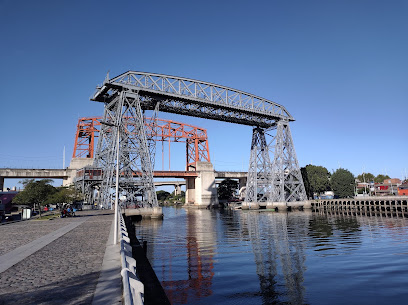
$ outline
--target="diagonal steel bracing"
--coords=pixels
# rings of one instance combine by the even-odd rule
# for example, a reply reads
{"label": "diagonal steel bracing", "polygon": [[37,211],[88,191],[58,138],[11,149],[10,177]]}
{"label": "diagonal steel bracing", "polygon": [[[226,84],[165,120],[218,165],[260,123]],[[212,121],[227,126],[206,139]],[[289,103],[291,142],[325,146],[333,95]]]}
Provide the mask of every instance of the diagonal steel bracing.
{"label": "diagonal steel bracing", "polygon": [[[139,99],[137,95],[128,96],[126,91],[120,91],[111,102],[105,105],[105,112],[101,130],[100,139],[98,143],[97,154],[95,160],[95,167],[99,167],[104,168],[99,200],[104,207],[109,207],[113,201],[116,173],[116,167],[119,166],[119,196],[125,196],[128,204],[136,204],[142,207],[154,207],[158,206],[156,194],[154,188],[153,176],[152,172],[153,168],[151,156],[153,155],[153,149],[148,140],[146,135],[144,118],[142,112]],[[117,148],[117,143],[119,143],[119,150]],[[116,156],[119,151],[119,158]]]}
{"label": "diagonal steel bracing", "polygon": [[253,129],[250,158],[246,192],[246,201],[249,206],[258,202],[271,201],[272,195],[272,184],[271,175],[272,165],[270,160],[269,151],[265,136],[265,131],[261,128],[258,127]]}
{"label": "diagonal steel bracing", "polygon": [[284,120],[281,120],[267,130],[257,127],[253,129],[253,132],[246,193],[246,202],[250,208],[252,203],[255,205],[261,202],[273,203],[274,202],[284,202],[303,201],[307,199],[300,170],[297,160],[288,122]]}
{"label": "diagonal steel bracing", "polygon": [[301,174],[296,155],[288,122],[284,120],[279,120],[276,125],[269,130],[268,134],[271,134],[272,139],[268,145],[270,151],[273,156],[272,169],[271,167],[272,179],[272,202],[290,202],[307,200],[306,194]]}

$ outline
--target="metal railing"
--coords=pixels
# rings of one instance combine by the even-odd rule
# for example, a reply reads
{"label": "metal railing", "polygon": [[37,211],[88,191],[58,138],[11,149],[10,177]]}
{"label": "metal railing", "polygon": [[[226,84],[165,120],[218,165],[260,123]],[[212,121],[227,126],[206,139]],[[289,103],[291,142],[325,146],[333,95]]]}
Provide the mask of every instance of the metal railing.
{"label": "metal railing", "polygon": [[120,249],[121,261],[122,267],[121,272],[123,288],[124,305],[140,305],[144,304],[144,286],[142,282],[138,279],[136,272],[136,260],[132,256],[132,248],[130,244],[130,239],[129,239],[127,230],[123,216],[119,212],[120,232]]}

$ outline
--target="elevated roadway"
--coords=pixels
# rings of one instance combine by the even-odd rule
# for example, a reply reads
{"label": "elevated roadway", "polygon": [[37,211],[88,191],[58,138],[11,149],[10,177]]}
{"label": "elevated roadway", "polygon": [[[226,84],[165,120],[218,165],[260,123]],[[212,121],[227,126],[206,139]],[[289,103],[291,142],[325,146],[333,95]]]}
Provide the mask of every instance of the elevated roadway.
{"label": "elevated roadway", "polygon": [[[68,168],[64,169],[31,169],[9,168],[0,168],[0,190],[3,190],[5,178],[6,179],[63,179],[63,185],[67,185],[71,183],[76,174],[76,169],[72,169]],[[154,171],[153,174],[154,178],[183,178],[185,179],[198,177],[199,172],[193,171]],[[235,179],[245,179],[245,184],[246,182],[247,172],[221,171],[215,171],[215,179],[222,179],[228,178]],[[176,181],[167,182],[163,181],[164,182],[155,182],[155,185],[185,185],[185,182],[181,181],[177,181],[177,183],[172,183]]]}

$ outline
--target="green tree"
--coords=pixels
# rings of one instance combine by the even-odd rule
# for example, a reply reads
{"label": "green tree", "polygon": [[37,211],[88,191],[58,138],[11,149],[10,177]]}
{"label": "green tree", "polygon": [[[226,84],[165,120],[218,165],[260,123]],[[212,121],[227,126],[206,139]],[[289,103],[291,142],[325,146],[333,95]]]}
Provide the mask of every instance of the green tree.
{"label": "green tree", "polygon": [[307,196],[309,199],[313,198],[313,193],[307,173],[306,167],[301,167],[300,169],[302,177],[302,178],[304,185]]}
{"label": "green tree", "polygon": [[376,176],[374,180],[375,183],[382,183],[385,181],[383,180],[389,179],[391,178],[387,175],[384,175],[380,174]]}
{"label": "green tree", "polygon": [[174,192],[170,194],[169,201],[173,203],[178,202],[185,203],[185,192],[183,191],[181,191],[181,194],[177,195],[176,196]]}
{"label": "green tree", "polygon": [[37,207],[39,210],[40,216],[41,218],[41,205],[44,205],[47,197],[55,193],[57,189],[50,184],[54,181],[50,179],[35,180],[33,179],[27,179],[19,182],[24,185],[24,190],[19,193],[14,197],[12,202],[15,204],[25,204],[29,205],[34,208]]}
{"label": "green tree", "polygon": [[371,182],[375,180],[375,176],[373,174],[369,173],[363,173],[359,175],[358,174],[357,179],[361,182]]}
{"label": "green tree", "polygon": [[328,170],[322,166],[308,165],[301,169],[302,176],[305,187],[306,193],[309,198],[313,198],[313,194],[315,193],[319,194],[323,192],[331,190],[330,179],[330,174]]}
{"label": "green tree", "polygon": [[338,168],[331,176],[331,183],[332,189],[334,192],[335,196],[342,198],[353,197],[354,195],[355,181],[354,175],[349,171],[345,169],[341,168]]}
{"label": "green tree", "polygon": [[218,190],[218,198],[221,199],[231,199],[238,188],[238,182],[234,180],[227,178],[228,179],[224,179],[219,185]]}
{"label": "green tree", "polygon": [[156,192],[158,201],[164,201],[168,199],[171,195],[169,192],[162,190],[160,190]]}
{"label": "green tree", "polygon": [[47,204],[70,203],[74,203],[72,202],[78,201],[82,199],[81,193],[78,191],[73,187],[58,187],[60,188],[56,188],[56,192],[48,196],[44,203]]}

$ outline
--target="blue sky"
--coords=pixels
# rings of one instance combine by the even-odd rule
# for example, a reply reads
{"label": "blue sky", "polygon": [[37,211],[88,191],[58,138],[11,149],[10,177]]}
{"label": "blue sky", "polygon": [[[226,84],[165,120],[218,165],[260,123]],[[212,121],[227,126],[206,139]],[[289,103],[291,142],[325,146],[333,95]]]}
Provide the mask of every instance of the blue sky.
{"label": "blue sky", "polygon": [[[97,85],[102,83],[108,69],[112,77],[129,70],[153,72],[186,77],[220,84],[252,93],[284,105],[296,120],[290,125],[300,166],[311,164],[324,166],[330,171],[343,167],[358,175],[363,169],[376,175],[382,173],[401,178],[408,169],[407,115],[408,111],[408,17],[408,1],[347,0],[337,1],[119,1],[14,1],[0,0],[0,53],[2,93],[0,97],[1,131],[0,167],[61,167],[64,145],[67,165],[71,156],[78,117],[103,115],[102,105],[89,100]],[[216,169],[247,170],[251,137],[251,127],[161,113],[161,117],[193,124],[207,129],[212,160]],[[184,145],[172,145],[172,169],[184,169]],[[10,179],[5,185],[16,183]]]}

